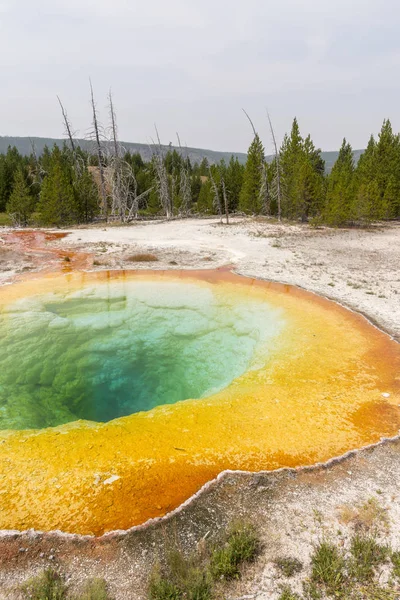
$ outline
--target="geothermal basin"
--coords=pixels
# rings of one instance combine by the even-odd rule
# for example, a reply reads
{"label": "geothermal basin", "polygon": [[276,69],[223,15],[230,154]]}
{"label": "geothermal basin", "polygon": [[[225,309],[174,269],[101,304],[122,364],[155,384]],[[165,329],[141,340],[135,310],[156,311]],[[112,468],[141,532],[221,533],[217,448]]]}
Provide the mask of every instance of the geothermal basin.
{"label": "geothermal basin", "polygon": [[241,277],[228,271],[107,271],[44,276],[0,288],[0,529],[23,530],[30,528],[96,535],[128,528],[169,513],[225,469],[257,471],[313,464],[397,434],[400,426],[400,346],[362,317],[330,301],[294,287]]}

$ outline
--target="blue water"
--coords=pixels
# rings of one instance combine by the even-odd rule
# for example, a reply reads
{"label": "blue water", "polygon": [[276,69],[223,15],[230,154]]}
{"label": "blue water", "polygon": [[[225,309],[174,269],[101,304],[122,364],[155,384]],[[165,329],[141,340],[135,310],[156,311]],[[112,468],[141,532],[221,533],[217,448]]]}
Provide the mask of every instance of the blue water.
{"label": "blue water", "polygon": [[140,411],[147,411],[158,405],[175,403],[181,400],[202,398],[222,389],[259,361],[266,362],[269,347],[283,326],[281,315],[266,303],[229,296],[218,291],[218,287],[187,283],[115,281],[105,284],[88,285],[78,292],[41,295],[17,302],[0,313],[0,429],[22,429],[50,427],[81,419],[104,422]]}

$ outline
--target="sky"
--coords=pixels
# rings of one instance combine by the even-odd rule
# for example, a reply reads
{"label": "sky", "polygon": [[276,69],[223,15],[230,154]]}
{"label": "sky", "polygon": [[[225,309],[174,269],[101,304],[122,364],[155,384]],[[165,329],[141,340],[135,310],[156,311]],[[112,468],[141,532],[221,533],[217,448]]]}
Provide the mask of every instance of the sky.
{"label": "sky", "polygon": [[89,76],[93,83],[100,119],[105,126],[108,122],[107,93],[112,88],[121,140],[148,143],[153,137],[156,123],[163,143],[176,143],[176,131],[188,146],[235,152],[246,151],[253,135],[241,108],[249,112],[269,154],[273,152],[266,114],[268,109],[279,141],[290,128],[293,117],[297,117],[303,135],[310,133],[316,145],[324,150],[338,150],[344,135],[354,148],[364,148],[371,133],[378,133],[384,117],[390,118],[396,132],[400,129],[400,3],[396,0],[129,0],[0,0],[0,135],[63,137],[63,126],[56,95],[62,99],[77,135],[83,137],[90,127]]}

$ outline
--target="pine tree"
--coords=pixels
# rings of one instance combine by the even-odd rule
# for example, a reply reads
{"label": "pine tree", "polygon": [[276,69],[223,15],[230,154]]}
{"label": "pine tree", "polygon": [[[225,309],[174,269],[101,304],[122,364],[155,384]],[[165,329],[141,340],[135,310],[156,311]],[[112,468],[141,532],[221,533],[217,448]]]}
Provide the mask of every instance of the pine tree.
{"label": "pine tree", "polygon": [[397,208],[400,203],[400,147],[399,136],[393,134],[392,127],[389,120],[384,120],[376,147],[375,158],[376,156],[376,169],[375,178],[377,182],[379,190],[379,197],[376,204],[373,208],[372,219],[377,220],[391,216],[397,216]]}
{"label": "pine tree", "polygon": [[339,226],[353,219],[354,214],[353,209],[355,193],[354,163],[352,146],[344,139],[337,159],[328,178],[328,183],[326,199],[326,204],[324,214],[326,222],[330,225]]}
{"label": "pine tree", "polygon": [[[360,158],[356,171],[358,189],[356,202],[358,214],[363,215],[362,220],[370,221],[388,218],[395,218],[400,216],[400,143],[399,136],[393,134],[390,120],[384,120],[377,142],[371,135],[367,148]],[[360,205],[364,197],[365,206]]]}
{"label": "pine tree", "polygon": [[213,213],[213,192],[212,185],[210,179],[206,179],[202,184],[199,194],[197,204],[197,212],[211,214]]}
{"label": "pine tree", "polygon": [[262,211],[263,207],[262,189],[264,164],[264,147],[257,133],[248,150],[247,160],[243,176],[243,182],[239,199],[239,210],[247,213],[258,214]]}
{"label": "pine tree", "polygon": [[232,156],[223,174],[227,192],[228,190],[229,210],[234,213],[238,208],[241,189],[242,188],[244,172],[244,166],[239,163],[237,157]]}
{"label": "pine tree", "polygon": [[18,225],[26,226],[33,212],[35,203],[35,198],[31,195],[22,166],[19,166],[15,172],[13,183],[13,189],[6,207],[8,213],[12,218],[14,222]]}
{"label": "pine tree", "polygon": [[296,117],[293,122],[290,136],[285,135],[280,154],[280,161],[283,187],[282,210],[282,215],[288,218],[305,220],[318,214],[322,208],[324,195],[324,162],[321,157],[321,149],[316,149],[309,135],[304,141],[301,136]]}
{"label": "pine tree", "polygon": [[25,163],[25,159],[21,156],[16,147],[9,146],[6,154],[0,157],[0,212],[4,211],[12,193],[14,178],[17,169]]}
{"label": "pine tree", "polygon": [[74,184],[75,199],[77,212],[76,214],[78,222],[83,222],[87,223],[93,220],[94,217],[100,213],[100,200],[98,188],[90,171],[85,166],[80,174],[75,175]]}
{"label": "pine tree", "polygon": [[55,146],[51,156],[51,161],[48,174],[43,181],[38,208],[41,221],[46,225],[60,225],[73,223],[79,221],[79,211],[71,179],[71,169],[66,162],[66,159],[57,146]]}

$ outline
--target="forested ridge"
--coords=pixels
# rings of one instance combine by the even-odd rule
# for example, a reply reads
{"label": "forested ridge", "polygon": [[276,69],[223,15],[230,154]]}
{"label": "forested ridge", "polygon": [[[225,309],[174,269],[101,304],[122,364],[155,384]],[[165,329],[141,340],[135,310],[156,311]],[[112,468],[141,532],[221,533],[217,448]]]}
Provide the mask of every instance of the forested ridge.
{"label": "forested ridge", "polygon": [[[56,145],[37,154],[34,147],[29,155],[23,155],[14,147],[9,147],[6,153],[0,155],[0,212],[7,212],[11,221],[17,225],[36,224],[50,226],[59,226],[90,222],[97,218],[118,220],[124,223],[145,216],[162,216],[166,217],[215,214],[227,219],[229,214],[243,213],[338,226],[369,223],[377,220],[400,218],[400,135],[393,132],[389,119],[384,121],[377,140],[372,135],[356,166],[351,145],[344,139],[332,171],[327,175],[321,150],[316,148],[310,136],[303,136],[296,118],[271,160],[267,160],[263,143],[256,129],[248,151],[246,164],[242,164],[235,156],[211,165],[205,157],[200,163],[191,161],[187,151],[178,143],[176,148],[162,146],[157,134],[149,160],[145,161],[138,152],[131,152],[118,142],[115,114],[110,96],[111,133],[106,144],[102,136],[96,134],[97,119],[94,119],[93,142],[82,149],[70,134],[62,148]],[[64,109],[65,125],[70,125]]]}

